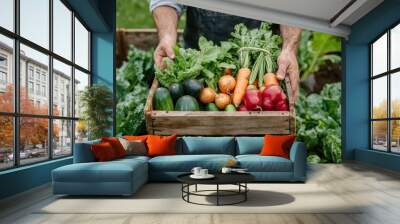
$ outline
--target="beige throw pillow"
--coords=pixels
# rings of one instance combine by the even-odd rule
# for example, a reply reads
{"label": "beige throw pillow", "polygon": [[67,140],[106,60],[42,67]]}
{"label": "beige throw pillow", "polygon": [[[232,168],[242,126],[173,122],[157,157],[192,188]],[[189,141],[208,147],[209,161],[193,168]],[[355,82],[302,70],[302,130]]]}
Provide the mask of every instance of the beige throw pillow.
{"label": "beige throw pillow", "polygon": [[147,150],[145,144],[145,142],[140,140],[127,140],[123,138],[119,138],[120,141],[123,147],[126,151],[127,155],[135,155],[146,156],[147,154]]}

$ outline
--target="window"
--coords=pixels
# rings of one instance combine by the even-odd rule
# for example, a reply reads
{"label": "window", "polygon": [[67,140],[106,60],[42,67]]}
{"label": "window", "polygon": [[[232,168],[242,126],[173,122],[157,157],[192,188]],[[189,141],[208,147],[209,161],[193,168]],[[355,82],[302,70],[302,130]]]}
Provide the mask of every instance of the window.
{"label": "window", "polygon": [[29,81],[28,84],[28,92],[29,94],[33,94],[34,92],[34,85],[32,81]]}
{"label": "window", "polygon": [[[78,18],[65,1],[59,0],[0,0],[0,26],[5,29],[0,29],[0,170],[13,168],[25,165],[72,155],[73,145],[77,138],[86,139],[86,125],[79,121],[79,113],[75,107],[79,101],[78,93],[85,87],[89,85],[91,73],[90,68],[90,32],[85,24]],[[1,83],[6,83],[6,88],[1,88]],[[14,25],[14,21],[20,22]],[[14,58],[20,58],[16,62]],[[19,96],[16,100],[13,96]]]}
{"label": "window", "polygon": [[7,56],[3,54],[0,54],[0,91],[4,92],[5,90],[6,92],[6,86],[8,82],[7,79]]}
{"label": "window", "polygon": [[36,84],[36,95],[40,95],[40,84]]}
{"label": "window", "polygon": [[32,66],[29,66],[29,72],[28,70],[29,79],[32,80],[34,79],[34,70]]}
{"label": "window", "polygon": [[6,85],[7,83],[7,74],[3,71],[0,70],[0,84],[2,85]]}
{"label": "window", "polygon": [[371,59],[371,76],[370,80],[371,84],[371,117],[371,147],[373,150],[377,150],[395,153],[400,153],[400,93],[398,87],[400,84],[400,25],[398,25],[388,30],[370,45]]}
{"label": "window", "polygon": [[[14,40],[0,33],[0,57],[2,58],[0,64],[0,105],[0,113],[10,113],[14,112],[14,84],[13,79],[14,74],[13,67],[10,65],[12,61],[14,49]],[[3,11],[1,7],[4,2],[0,0],[0,21],[1,21],[4,15],[1,15]],[[1,134],[0,137],[1,140]],[[0,162],[1,165],[1,159]],[[2,114],[5,115],[7,114]]]}
{"label": "window", "polygon": [[14,0],[1,0],[0,3],[0,26],[11,31],[15,30],[14,29],[13,16],[14,18]]}
{"label": "window", "polygon": [[46,86],[42,85],[42,96],[46,97]]}

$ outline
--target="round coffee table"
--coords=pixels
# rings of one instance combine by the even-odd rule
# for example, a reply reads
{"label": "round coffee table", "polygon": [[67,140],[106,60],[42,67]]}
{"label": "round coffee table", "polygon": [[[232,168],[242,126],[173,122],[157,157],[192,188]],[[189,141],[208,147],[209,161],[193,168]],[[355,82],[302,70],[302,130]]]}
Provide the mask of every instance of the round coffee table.
{"label": "round coffee table", "polygon": [[[211,179],[194,179],[190,177],[191,173],[188,174],[183,174],[178,176],[176,179],[182,183],[182,199],[189,203],[201,205],[215,205],[219,206],[228,205],[232,205],[244,202],[247,200],[247,193],[249,190],[246,184],[255,180],[255,178],[253,175],[246,173],[235,173],[223,174],[221,173],[213,174],[215,177]],[[190,196],[216,197],[216,204],[207,204],[197,203],[190,200]],[[234,196],[240,196],[239,200],[229,203],[221,203],[221,197],[231,197]],[[198,190],[197,185],[215,185],[217,189],[213,190]],[[220,189],[220,185],[234,185],[238,186],[237,190],[228,190]],[[195,190],[190,192],[190,186],[195,186]],[[216,194],[205,194],[210,192],[214,192]]]}

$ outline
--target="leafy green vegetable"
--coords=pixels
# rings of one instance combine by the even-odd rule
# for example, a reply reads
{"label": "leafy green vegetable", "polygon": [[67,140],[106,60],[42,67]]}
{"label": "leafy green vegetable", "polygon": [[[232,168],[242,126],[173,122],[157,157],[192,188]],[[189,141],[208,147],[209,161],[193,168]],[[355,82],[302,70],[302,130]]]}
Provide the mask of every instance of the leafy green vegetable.
{"label": "leafy green vegetable", "polygon": [[132,134],[132,135],[145,133],[144,108],[149,88],[147,82],[148,77],[154,73],[153,66],[152,51],[148,51],[146,52],[135,48],[131,46],[128,55],[128,61],[123,64],[121,68],[117,70],[116,84],[117,86],[117,102],[116,111],[117,133],[121,135]]}
{"label": "leafy green vegetable", "polygon": [[326,61],[330,61],[333,63],[338,63],[341,61],[341,57],[337,53],[341,52],[341,41],[339,37],[327,34],[315,32],[307,31],[303,31],[299,45],[298,56],[298,60],[301,72],[301,79],[304,80],[308,78],[312,74],[318,71],[321,65],[323,65]]}
{"label": "leafy green vegetable", "polygon": [[277,69],[277,58],[280,52],[280,45],[282,41],[280,36],[273,34],[270,23],[263,22],[258,29],[249,30],[245,25],[241,24],[236,25],[233,34],[232,32],[233,39],[231,40],[235,45],[238,51],[239,55],[240,66],[243,68],[248,68],[252,65],[250,78],[249,79],[249,84],[253,84],[258,78],[259,85],[263,85],[263,77],[266,72],[271,73]]}
{"label": "leafy green vegetable", "polygon": [[180,83],[187,79],[204,78],[208,86],[216,90],[217,88],[217,82],[222,73],[225,68],[236,68],[233,58],[230,52],[232,45],[228,42],[222,42],[220,46],[214,45],[212,41],[208,41],[203,37],[199,37],[199,50],[180,48],[176,46],[174,49],[175,53],[175,59],[173,60],[166,58],[164,62],[166,63],[166,68],[162,70],[156,68],[156,77],[162,86],[168,87],[175,83]]}
{"label": "leafy green vegetable", "polygon": [[304,92],[300,93],[299,98],[296,103],[296,111],[297,115],[296,119],[297,125],[297,138],[305,143],[310,157],[308,160],[316,161],[316,156],[321,159],[321,162],[329,162],[340,163],[341,161],[341,83],[336,83],[334,84],[327,84],[321,92],[320,94],[310,94],[309,96],[305,96]]}

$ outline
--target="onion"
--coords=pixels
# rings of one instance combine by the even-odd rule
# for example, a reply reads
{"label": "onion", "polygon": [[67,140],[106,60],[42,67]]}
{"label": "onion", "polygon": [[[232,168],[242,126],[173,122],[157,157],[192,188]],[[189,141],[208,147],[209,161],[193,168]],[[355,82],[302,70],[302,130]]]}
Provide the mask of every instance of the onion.
{"label": "onion", "polygon": [[219,88],[222,93],[230,94],[234,89],[236,84],[236,82],[235,78],[229,75],[224,75],[219,79],[218,84]]}
{"label": "onion", "polygon": [[211,103],[214,102],[216,94],[214,90],[211,88],[208,87],[203,89],[202,90],[199,97],[200,102],[201,102],[205,104]]}
{"label": "onion", "polygon": [[230,104],[231,100],[229,96],[229,95],[222,93],[218,94],[217,94],[215,98],[215,103],[218,108],[222,110],[223,109],[228,105]]}

